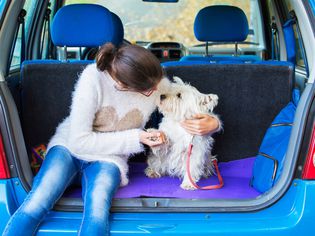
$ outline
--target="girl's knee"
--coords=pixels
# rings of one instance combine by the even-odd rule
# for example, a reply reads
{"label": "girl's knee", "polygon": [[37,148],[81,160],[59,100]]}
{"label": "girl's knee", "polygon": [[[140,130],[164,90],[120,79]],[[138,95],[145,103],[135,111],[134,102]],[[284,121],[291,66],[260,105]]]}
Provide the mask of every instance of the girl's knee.
{"label": "girl's knee", "polygon": [[98,165],[100,169],[99,170],[96,174],[95,179],[101,178],[100,179],[108,180],[107,181],[108,183],[119,184],[121,177],[120,169],[119,168],[116,164],[108,162],[99,162],[95,165]]}
{"label": "girl's knee", "polygon": [[113,163],[108,163],[107,167],[108,171],[109,174],[113,177],[119,177],[120,179],[120,171],[117,165]]}
{"label": "girl's knee", "polygon": [[114,169],[112,170],[107,172],[99,173],[99,174],[95,176],[95,184],[94,189],[104,189],[108,191],[115,191],[118,187],[120,184],[121,178],[119,169]]}
{"label": "girl's knee", "polygon": [[66,160],[72,161],[72,157],[70,152],[67,148],[63,146],[58,145],[53,147],[48,151],[48,152],[45,159],[49,158],[53,158],[55,159],[59,157],[60,159],[60,157]]}

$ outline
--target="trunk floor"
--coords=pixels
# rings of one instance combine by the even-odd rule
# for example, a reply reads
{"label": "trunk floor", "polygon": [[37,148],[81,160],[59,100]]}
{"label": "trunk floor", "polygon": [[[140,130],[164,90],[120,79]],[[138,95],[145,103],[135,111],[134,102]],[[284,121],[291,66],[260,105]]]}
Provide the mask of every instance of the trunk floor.
{"label": "trunk floor", "polygon": [[[150,197],[169,198],[192,199],[206,199],[210,198],[229,199],[244,199],[257,197],[260,193],[250,186],[250,180],[252,172],[252,169],[255,157],[250,157],[239,160],[219,163],[219,168],[224,181],[224,185],[221,189],[211,190],[198,190],[190,191],[181,189],[180,186],[181,182],[179,178],[173,177],[163,177],[154,179],[146,177],[144,173],[145,163],[130,163],[129,183],[127,186],[119,188],[114,198],[127,198]],[[64,197],[76,198],[81,197],[81,188],[70,187],[65,193]],[[203,179],[198,182],[199,186],[218,184],[218,180],[216,176],[211,176],[207,179]]]}

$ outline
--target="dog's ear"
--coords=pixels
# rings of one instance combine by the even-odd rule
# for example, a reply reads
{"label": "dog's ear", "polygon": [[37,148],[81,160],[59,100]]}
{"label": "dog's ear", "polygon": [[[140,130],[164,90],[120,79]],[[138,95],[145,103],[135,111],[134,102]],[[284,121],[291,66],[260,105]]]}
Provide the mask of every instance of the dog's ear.
{"label": "dog's ear", "polygon": [[216,105],[217,107],[218,102],[218,98],[219,99],[217,95],[215,94],[205,94],[207,95],[202,95],[201,98],[200,105],[205,106],[206,106],[207,110],[208,109],[211,113]]}
{"label": "dog's ear", "polygon": [[184,83],[181,78],[177,77],[178,76],[173,76],[173,78],[174,82],[180,85],[184,85]]}

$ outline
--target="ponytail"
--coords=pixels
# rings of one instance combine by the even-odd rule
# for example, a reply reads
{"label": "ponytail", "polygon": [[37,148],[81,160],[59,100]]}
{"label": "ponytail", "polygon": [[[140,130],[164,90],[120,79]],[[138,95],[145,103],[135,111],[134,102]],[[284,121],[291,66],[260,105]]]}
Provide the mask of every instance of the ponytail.
{"label": "ponytail", "polygon": [[107,43],[103,45],[98,52],[96,58],[96,62],[97,68],[101,71],[103,71],[108,70],[110,73],[112,70],[112,62],[114,59],[117,49],[112,43]]}
{"label": "ponytail", "polygon": [[96,57],[96,63],[98,70],[103,71],[108,71],[110,75],[127,87],[139,91],[145,91],[152,88],[157,85],[160,80],[161,80],[163,75],[163,71],[159,61],[150,51],[142,47],[135,45],[131,45],[121,46],[117,48],[111,43],[106,43],[100,48],[98,53]]}

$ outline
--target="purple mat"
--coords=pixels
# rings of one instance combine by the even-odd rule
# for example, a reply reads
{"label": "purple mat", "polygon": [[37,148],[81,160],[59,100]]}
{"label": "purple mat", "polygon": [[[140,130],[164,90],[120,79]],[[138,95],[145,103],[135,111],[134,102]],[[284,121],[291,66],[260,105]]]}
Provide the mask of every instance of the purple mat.
{"label": "purple mat", "polygon": [[[255,158],[253,157],[239,160],[219,163],[219,168],[224,181],[224,185],[221,189],[211,190],[199,190],[189,191],[181,189],[180,186],[181,181],[177,178],[168,177],[164,177],[156,179],[152,179],[145,176],[144,169],[147,166],[143,163],[132,163],[130,166],[129,182],[128,186],[119,188],[114,198],[125,198],[148,197],[154,197],[177,198],[188,199],[192,198],[201,199],[209,198],[232,199],[237,199],[254,198],[261,194],[249,185],[252,172],[252,168]],[[219,183],[216,176],[212,176],[207,179],[203,179],[197,183],[201,186]],[[81,189],[76,188],[68,190],[65,195],[67,197],[81,197]]]}

